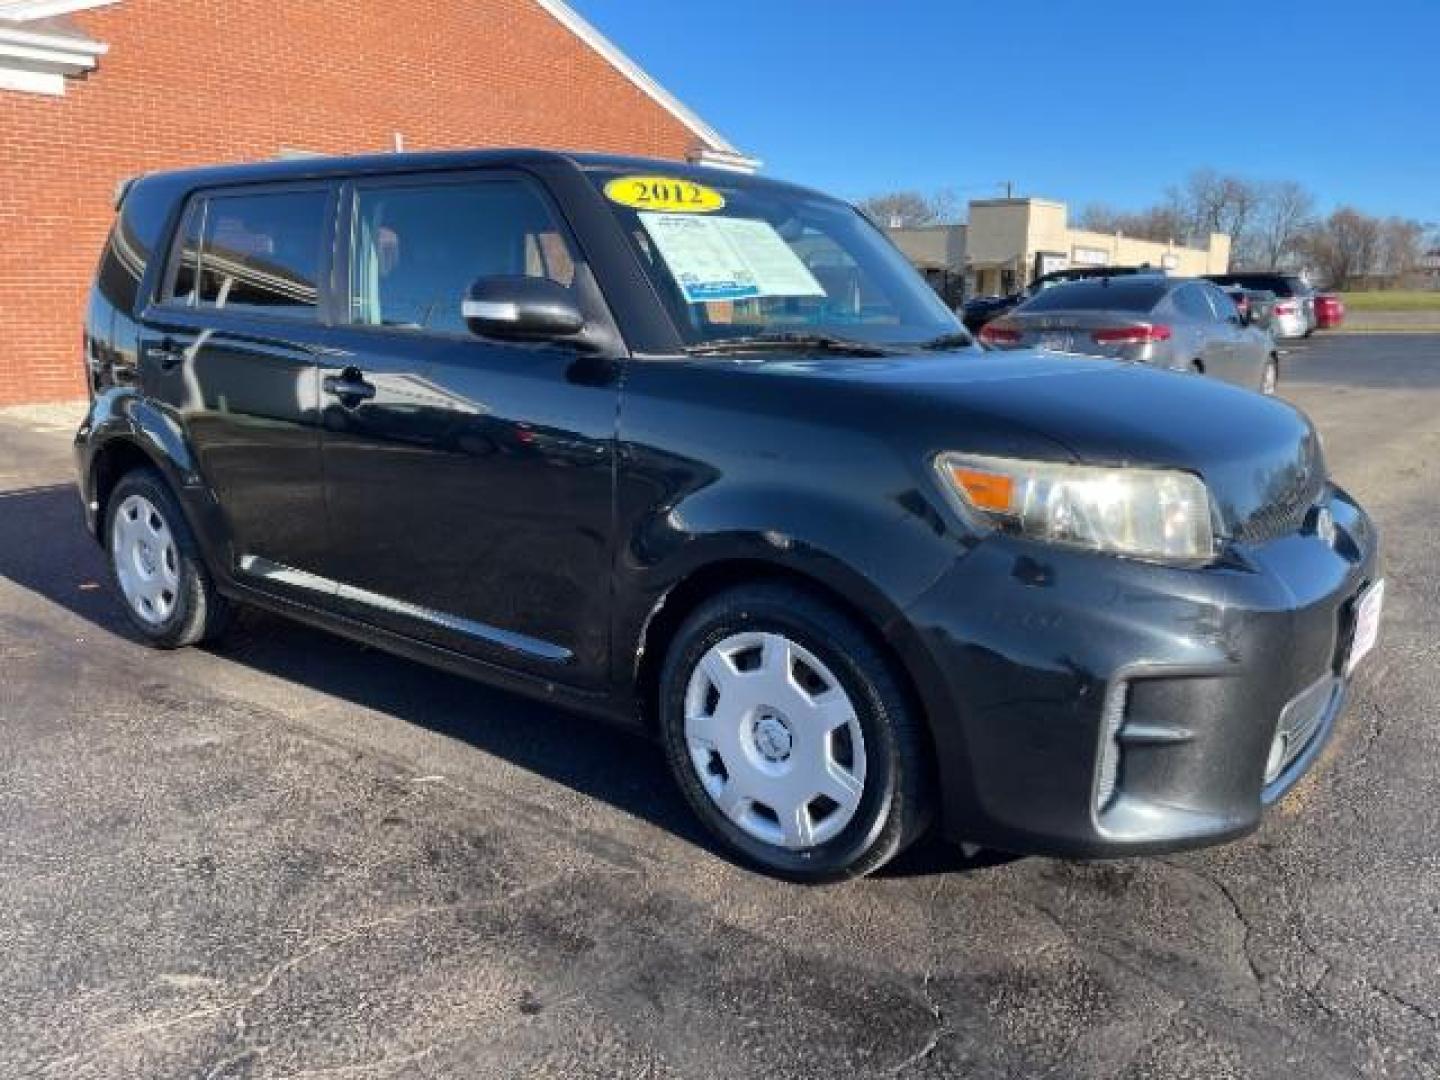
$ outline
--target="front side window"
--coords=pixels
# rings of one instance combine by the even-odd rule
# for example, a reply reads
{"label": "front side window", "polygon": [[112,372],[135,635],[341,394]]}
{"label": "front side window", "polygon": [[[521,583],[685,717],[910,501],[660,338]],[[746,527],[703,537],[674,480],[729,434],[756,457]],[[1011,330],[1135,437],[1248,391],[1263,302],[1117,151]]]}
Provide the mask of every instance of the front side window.
{"label": "front side window", "polygon": [[963,332],[958,320],[895,247],[851,205],[799,190],[740,177],[707,176],[703,182],[672,177],[632,176],[610,167],[586,173],[618,220],[667,309],[683,341],[690,346],[765,335],[824,335],[878,345],[914,345]]}
{"label": "front side window", "polygon": [[350,322],[360,325],[452,334],[467,333],[461,306],[472,285],[482,276],[542,276],[570,288],[575,279],[575,257],[571,245],[544,198],[531,182],[515,177],[496,177],[463,182],[383,184],[358,189],[352,233]]}
{"label": "front side window", "polygon": [[183,222],[165,300],[183,305],[310,321],[317,318],[329,196],[325,190],[210,195],[193,201]]}

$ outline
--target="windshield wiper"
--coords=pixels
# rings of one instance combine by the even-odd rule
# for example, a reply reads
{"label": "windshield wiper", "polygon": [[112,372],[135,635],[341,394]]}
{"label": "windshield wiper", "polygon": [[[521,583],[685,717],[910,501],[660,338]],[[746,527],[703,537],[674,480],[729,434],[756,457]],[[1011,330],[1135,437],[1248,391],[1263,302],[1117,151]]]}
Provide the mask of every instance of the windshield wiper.
{"label": "windshield wiper", "polygon": [[958,331],[944,334],[934,338],[918,343],[915,347],[922,350],[938,350],[972,345],[974,341],[973,337],[968,332]]}
{"label": "windshield wiper", "polygon": [[775,332],[718,339],[686,347],[685,352],[694,355],[723,354],[771,349],[778,350],[810,350],[865,357],[878,357],[890,355],[890,351],[879,345],[825,334],[797,332]]}

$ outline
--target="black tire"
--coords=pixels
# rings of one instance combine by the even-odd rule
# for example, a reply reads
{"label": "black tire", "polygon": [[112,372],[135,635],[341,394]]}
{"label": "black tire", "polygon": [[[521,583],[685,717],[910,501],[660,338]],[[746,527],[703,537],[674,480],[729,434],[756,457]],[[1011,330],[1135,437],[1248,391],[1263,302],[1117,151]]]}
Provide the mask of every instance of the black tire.
{"label": "black tire", "polygon": [[[230,612],[229,604],[217,591],[186,519],[175,497],[161,476],[150,468],[140,468],[128,473],[116,484],[107,501],[103,537],[110,573],[122,607],[130,624],[147,644],[159,649],[175,649],[218,638],[227,624]],[[115,518],[131,496],[138,496],[147,501],[163,521],[174,541],[178,587],[174,592],[173,608],[164,619],[153,621],[142,616],[128,598],[120,578],[115,547]]]}
{"label": "black tire", "polygon": [[[698,816],[729,851],[764,871],[796,882],[821,883],[868,875],[883,866],[924,834],[931,817],[932,763],[920,715],[905,694],[890,662],[855,619],[801,588],[777,583],[759,583],[727,590],[702,604],[681,626],[669,646],[662,671],[659,698],[659,721],[666,754],[679,786]],[[690,755],[685,734],[685,697],[693,669],[713,646],[735,634],[756,631],[784,634],[829,668],[850,698],[864,741],[866,774],[854,816],[834,838],[807,848],[791,849],[755,838],[730,820],[706,791]]]}

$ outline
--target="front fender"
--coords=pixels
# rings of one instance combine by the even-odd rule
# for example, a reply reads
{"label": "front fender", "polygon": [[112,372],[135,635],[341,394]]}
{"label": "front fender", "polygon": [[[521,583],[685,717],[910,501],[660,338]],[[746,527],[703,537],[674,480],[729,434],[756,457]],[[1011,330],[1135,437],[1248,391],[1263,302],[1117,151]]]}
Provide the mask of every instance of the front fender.
{"label": "front fender", "polygon": [[887,499],[876,492],[815,487],[800,489],[788,484],[719,484],[699,490],[649,518],[633,535],[629,567],[653,583],[672,584],[704,565],[720,559],[756,558],[777,562],[812,577],[842,592],[874,618],[888,618],[925,590],[964,551],[926,496],[917,490],[898,491]]}
{"label": "front fender", "polygon": [[627,534],[630,539],[618,562],[615,675],[622,684],[636,677],[651,623],[676,594],[693,582],[716,579],[730,581],[773,572],[808,580],[856,610],[897,652],[930,709],[931,675],[916,668],[920,652],[902,615],[905,607],[929,588],[967,550],[961,538],[947,528],[934,506],[917,490],[898,490],[888,499],[857,491],[806,489],[767,483],[737,484],[716,483],[656,510]]}

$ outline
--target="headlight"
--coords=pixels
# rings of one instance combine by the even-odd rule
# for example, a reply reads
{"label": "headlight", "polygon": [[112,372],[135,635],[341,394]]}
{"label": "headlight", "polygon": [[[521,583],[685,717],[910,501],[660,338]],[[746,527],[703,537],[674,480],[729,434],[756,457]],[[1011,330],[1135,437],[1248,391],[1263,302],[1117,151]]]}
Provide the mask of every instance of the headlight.
{"label": "headlight", "polygon": [[1037,539],[1131,556],[1161,560],[1190,560],[1212,557],[1215,545],[1208,492],[1202,480],[1190,473],[1158,469],[1094,467],[950,453],[938,455],[935,463],[943,483],[963,509],[1003,529]]}

